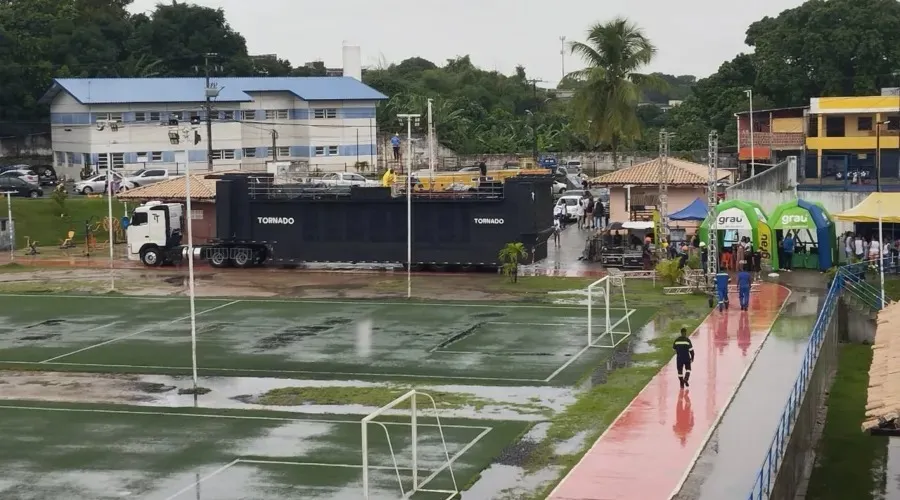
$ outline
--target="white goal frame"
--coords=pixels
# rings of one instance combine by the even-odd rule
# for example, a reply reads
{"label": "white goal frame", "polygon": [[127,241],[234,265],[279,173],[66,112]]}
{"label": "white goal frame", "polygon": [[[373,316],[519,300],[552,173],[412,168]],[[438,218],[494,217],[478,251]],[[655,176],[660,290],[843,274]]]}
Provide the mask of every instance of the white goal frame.
{"label": "white goal frame", "polygon": [[[609,275],[599,279],[587,287],[587,343],[588,347],[614,348],[630,337],[632,332],[630,317],[632,311],[628,310],[624,286],[624,280],[618,280],[614,285]],[[603,310],[605,322],[605,329],[603,333],[595,338],[593,334],[593,315],[594,303],[593,299],[596,294],[603,295]],[[624,317],[615,325],[611,324],[610,305],[610,297],[614,286],[621,292],[624,312]],[[614,329],[624,322],[626,326],[626,331],[618,331]]]}
{"label": "white goal frame", "polygon": [[[368,425],[378,425],[384,430],[401,494],[401,500],[407,500],[417,492],[439,493],[448,495],[445,500],[454,499],[459,493],[459,488],[455,478],[449,452],[435,401],[433,397],[426,393],[415,390],[411,390],[365,417],[361,420],[363,499],[370,500],[369,469],[368,442]],[[418,415],[417,396],[422,396],[430,400],[445,455],[446,465],[437,469],[432,475],[419,482],[418,477],[418,426],[417,419]],[[412,488],[409,492],[404,489],[400,471],[387,428],[384,424],[373,420],[408,400],[410,402],[411,422]],[[449,470],[453,485],[453,490],[426,489],[425,485],[433,480],[445,468]]]}

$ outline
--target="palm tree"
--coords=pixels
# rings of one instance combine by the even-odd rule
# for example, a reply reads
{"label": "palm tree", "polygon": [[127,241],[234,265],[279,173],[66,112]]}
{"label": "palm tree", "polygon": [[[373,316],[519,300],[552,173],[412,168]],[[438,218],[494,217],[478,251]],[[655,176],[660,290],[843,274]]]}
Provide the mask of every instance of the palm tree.
{"label": "palm tree", "polygon": [[572,53],[580,55],[587,64],[586,68],[566,76],[584,83],[576,89],[574,101],[579,121],[593,141],[609,143],[614,156],[614,166],[617,166],[617,155],[620,144],[633,142],[641,136],[641,128],[636,109],[643,90],[666,90],[667,83],[657,76],[639,73],[640,69],[650,63],[656,53],[656,49],[640,28],[629,20],[620,17],[608,22],[595,24],[587,31],[587,42],[571,42],[570,47]]}
{"label": "palm tree", "polygon": [[527,251],[522,242],[510,242],[505,245],[505,247],[500,250],[498,254],[499,259],[502,263],[502,272],[512,281],[517,283],[519,260],[527,257]]}

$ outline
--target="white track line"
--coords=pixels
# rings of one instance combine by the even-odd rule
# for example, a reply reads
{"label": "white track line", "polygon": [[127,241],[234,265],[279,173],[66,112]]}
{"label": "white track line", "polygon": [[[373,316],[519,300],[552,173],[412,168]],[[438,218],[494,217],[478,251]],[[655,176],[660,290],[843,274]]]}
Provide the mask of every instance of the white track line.
{"label": "white track line", "polygon": [[[472,303],[404,302],[399,300],[395,302],[360,300],[353,301],[315,300],[307,300],[301,299],[295,300],[255,298],[209,297],[195,298],[197,302],[206,301],[221,302],[228,301],[252,303],[312,304],[323,304],[388,306],[449,307],[474,308],[508,309],[567,310],[584,310],[586,306],[519,304],[502,304]],[[0,294],[0,298],[5,297],[39,298],[88,299],[95,301],[104,299],[109,300],[119,300],[164,301],[187,300],[187,297],[167,297],[132,295],[122,296],[92,295],[75,295],[53,294],[46,295],[26,294]],[[609,310],[624,311],[626,308],[611,308]]]}
{"label": "white track line", "polygon": [[[567,368],[578,359],[587,351],[593,347],[592,345],[588,345],[583,348],[543,381],[548,383],[560,373]],[[626,314],[609,328],[611,332],[619,325],[630,317],[635,311],[633,309],[626,312]]]}
{"label": "white track line", "polygon": [[[96,344],[61,355],[39,362],[42,363],[48,363],[89,350],[123,340],[151,330],[159,329],[159,325],[154,325],[129,334],[118,337]],[[194,315],[197,316],[223,308],[240,302],[240,300],[236,300],[222,305],[201,311]],[[167,322],[166,324],[171,324],[190,319],[190,315]]]}
{"label": "white track line", "polygon": [[[296,423],[300,422],[359,425],[361,420],[313,419],[303,419],[283,417],[276,417],[197,413],[140,411],[122,410],[110,410],[91,408],[61,408],[30,406],[17,406],[0,404],[0,411],[6,409],[36,411],[45,411],[75,413],[90,413],[120,415],[165,416],[240,420],[252,420],[274,422]],[[450,424],[440,426],[446,428],[482,430],[492,430],[494,427]],[[385,425],[410,426],[412,423],[384,421],[378,422]],[[437,427],[437,424],[416,424],[422,427]]]}
{"label": "white track line", "polygon": [[[464,380],[498,382],[544,382],[545,379],[508,378],[438,375],[391,373],[345,372],[305,370],[277,370],[230,368],[222,368],[207,366],[201,368],[207,372],[250,373],[260,373],[290,375],[305,375],[362,377],[385,378],[398,378],[432,380]],[[18,361],[0,360],[0,364],[23,365],[42,365],[40,364],[79,367],[140,369],[147,369],[173,371],[183,371],[190,370],[191,366],[169,366],[147,365],[112,364],[35,361]]]}
{"label": "white track line", "polygon": [[221,473],[235,465],[241,461],[237,459],[222,467],[187,486],[177,492],[173,495],[166,498],[166,500],[173,500],[185,493],[193,489],[198,485],[207,480]]}

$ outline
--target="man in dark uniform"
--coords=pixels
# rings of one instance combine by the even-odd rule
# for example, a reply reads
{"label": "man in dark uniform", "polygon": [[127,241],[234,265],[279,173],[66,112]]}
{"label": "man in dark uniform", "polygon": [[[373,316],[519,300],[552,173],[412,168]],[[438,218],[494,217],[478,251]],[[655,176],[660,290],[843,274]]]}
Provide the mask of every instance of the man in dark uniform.
{"label": "man in dark uniform", "polygon": [[680,335],[673,343],[673,348],[676,353],[677,372],[681,388],[689,387],[689,381],[691,370],[691,365],[694,359],[694,350],[691,342],[687,335],[687,328],[681,328]]}

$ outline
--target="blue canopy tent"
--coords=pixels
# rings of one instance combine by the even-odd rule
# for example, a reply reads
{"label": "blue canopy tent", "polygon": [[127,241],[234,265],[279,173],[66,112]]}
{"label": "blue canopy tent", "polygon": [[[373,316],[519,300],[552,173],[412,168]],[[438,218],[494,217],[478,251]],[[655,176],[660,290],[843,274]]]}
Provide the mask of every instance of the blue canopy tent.
{"label": "blue canopy tent", "polygon": [[670,214],[669,219],[679,221],[702,221],[706,219],[708,212],[708,206],[706,201],[699,198],[697,198],[690,204],[688,206],[677,212]]}

